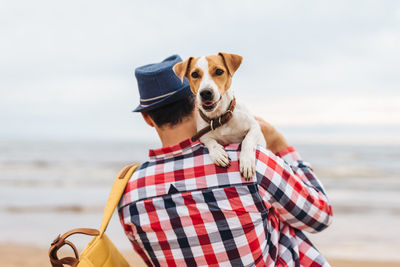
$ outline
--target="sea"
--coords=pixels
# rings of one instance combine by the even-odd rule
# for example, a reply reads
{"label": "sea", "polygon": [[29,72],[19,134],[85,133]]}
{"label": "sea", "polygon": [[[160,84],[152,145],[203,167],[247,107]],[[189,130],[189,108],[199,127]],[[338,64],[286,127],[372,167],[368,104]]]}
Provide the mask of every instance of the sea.
{"label": "sea", "polygon": [[[127,164],[143,162],[147,159],[148,149],[159,147],[155,143],[120,141],[0,141],[0,243],[31,244],[47,248],[55,237],[73,228],[83,227],[98,228],[109,191],[115,177],[120,169]],[[315,234],[308,234],[311,240],[326,257],[355,259],[388,260],[400,261],[400,146],[333,144],[304,144],[293,144],[305,161],[310,162],[316,174],[323,183],[334,209],[334,219],[332,225],[322,232]],[[130,250],[131,246],[120,227],[118,217],[115,213],[106,233],[120,249]],[[77,244],[82,247],[88,239],[78,239]]]}

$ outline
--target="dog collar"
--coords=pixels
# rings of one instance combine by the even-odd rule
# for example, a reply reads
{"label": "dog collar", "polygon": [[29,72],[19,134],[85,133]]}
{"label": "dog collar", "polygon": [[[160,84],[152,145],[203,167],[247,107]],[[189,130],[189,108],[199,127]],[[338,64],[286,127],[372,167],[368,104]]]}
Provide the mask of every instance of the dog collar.
{"label": "dog collar", "polygon": [[205,127],[196,133],[191,139],[194,143],[196,141],[205,134],[225,124],[232,118],[234,109],[235,109],[236,102],[235,98],[233,98],[226,112],[224,112],[221,116],[214,118],[211,119],[204,114],[201,110],[199,110],[201,118],[209,124],[209,125]]}

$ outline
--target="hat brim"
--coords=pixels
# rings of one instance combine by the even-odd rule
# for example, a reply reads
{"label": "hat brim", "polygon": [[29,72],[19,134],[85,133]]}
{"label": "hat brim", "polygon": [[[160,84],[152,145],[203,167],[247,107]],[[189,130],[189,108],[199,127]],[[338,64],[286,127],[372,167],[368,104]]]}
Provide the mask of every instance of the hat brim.
{"label": "hat brim", "polygon": [[168,96],[156,102],[154,102],[149,105],[145,105],[141,104],[135,109],[131,112],[144,112],[158,108],[172,103],[180,100],[186,98],[192,94],[192,92],[190,88],[190,85],[186,84],[184,84],[181,88],[175,91],[175,93]]}

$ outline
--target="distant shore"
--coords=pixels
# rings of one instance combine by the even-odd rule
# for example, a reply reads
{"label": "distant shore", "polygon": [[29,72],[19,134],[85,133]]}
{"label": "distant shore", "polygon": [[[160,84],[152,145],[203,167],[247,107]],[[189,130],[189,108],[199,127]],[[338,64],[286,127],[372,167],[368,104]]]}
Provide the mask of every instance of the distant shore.
{"label": "distant shore", "polygon": [[[0,261],[2,266],[13,267],[37,267],[50,266],[47,249],[31,245],[19,244],[0,244]],[[370,261],[366,261],[346,259],[328,259],[329,263],[334,267],[373,267],[377,266],[394,267],[400,266],[400,262]],[[124,255],[131,265],[137,267],[146,266],[136,254],[131,251],[123,251]]]}

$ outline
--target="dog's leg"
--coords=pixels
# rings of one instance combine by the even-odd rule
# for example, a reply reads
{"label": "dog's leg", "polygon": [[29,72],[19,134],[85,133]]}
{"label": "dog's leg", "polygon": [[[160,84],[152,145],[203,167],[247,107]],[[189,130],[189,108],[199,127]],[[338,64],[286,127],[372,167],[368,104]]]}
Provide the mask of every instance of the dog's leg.
{"label": "dog's leg", "polygon": [[214,163],[218,166],[226,168],[227,166],[228,168],[230,164],[230,160],[228,155],[223,146],[219,144],[216,140],[206,135],[202,137],[201,136],[200,141],[208,148],[210,157]]}
{"label": "dog's leg", "polygon": [[242,142],[240,157],[240,171],[247,181],[255,175],[256,168],[255,167],[255,153],[254,149],[257,144],[266,147],[266,143],[260,128],[256,122],[252,124],[250,129],[245,137]]}

